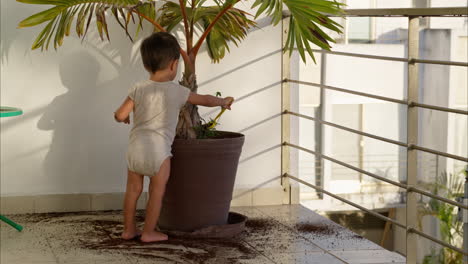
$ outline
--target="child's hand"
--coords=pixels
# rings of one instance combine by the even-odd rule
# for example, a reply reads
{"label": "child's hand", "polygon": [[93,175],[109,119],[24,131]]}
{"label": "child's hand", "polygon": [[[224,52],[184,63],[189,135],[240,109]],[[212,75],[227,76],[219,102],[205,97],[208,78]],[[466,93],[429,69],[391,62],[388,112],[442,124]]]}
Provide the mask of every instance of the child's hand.
{"label": "child's hand", "polygon": [[128,115],[126,119],[122,120],[118,118],[116,113],[114,111],[114,117],[115,121],[119,123],[122,122],[126,124],[130,124],[130,114],[129,117]]}
{"label": "child's hand", "polygon": [[130,124],[130,116],[128,116],[123,122],[126,124]]}
{"label": "child's hand", "polygon": [[232,97],[225,97],[223,100],[223,104],[222,106],[223,108],[231,110],[231,106],[234,100],[234,98]]}

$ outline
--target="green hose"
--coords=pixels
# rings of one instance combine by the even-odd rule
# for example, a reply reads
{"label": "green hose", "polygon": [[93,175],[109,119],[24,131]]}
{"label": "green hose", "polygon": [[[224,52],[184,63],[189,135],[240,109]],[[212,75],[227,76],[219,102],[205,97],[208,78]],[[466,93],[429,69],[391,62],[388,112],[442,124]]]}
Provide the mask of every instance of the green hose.
{"label": "green hose", "polygon": [[6,217],[2,215],[0,215],[0,220],[1,220],[8,224],[14,228],[19,231],[22,231],[23,229],[23,227],[21,225],[17,224],[11,220]]}

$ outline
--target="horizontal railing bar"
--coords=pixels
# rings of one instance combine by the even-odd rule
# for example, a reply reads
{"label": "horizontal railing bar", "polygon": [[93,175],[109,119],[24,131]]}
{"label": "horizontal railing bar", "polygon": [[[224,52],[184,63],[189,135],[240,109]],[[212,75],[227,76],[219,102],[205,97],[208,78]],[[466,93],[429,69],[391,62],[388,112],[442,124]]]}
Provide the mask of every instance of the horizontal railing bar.
{"label": "horizontal railing bar", "polygon": [[370,55],[365,54],[353,53],[337,51],[330,51],[322,49],[312,49],[313,52],[330,54],[334,55],[338,55],[354,57],[362,58],[375,59],[380,60],[395,61],[402,62],[406,62],[410,61],[407,58],[393,57],[386,56]]}
{"label": "horizontal railing bar", "polygon": [[336,51],[327,50],[321,49],[312,49],[313,52],[329,54],[334,55],[348,56],[353,57],[382,60],[389,61],[395,61],[408,63],[409,62],[419,63],[432,64],[446,65],[453,66],[461,66],[468,67],[468,63],[455,61],[430,60],[424,59],[412,59],[397,57],[384,56],[355,53]]}
{"label": "horizontal railing bar", "polygon": [[443,246],[451,249],[458,252],[459,253],[464,255],[468,255],[468,252],[466,252],[459,248],[449,244],[443,241],[426,234],[414,228],[411,228],[411,227],[407,229],[407,232],[411,232],[423,237],[427,239],[437,243]]}
{"label": "horizontal railing bar", "polygon": [[435,110],[447,112],[455,113],[459,114],[468,115],[468,111],[457,109],[443,107],[431,105],[419,103],[413,102],[412,101],[411,105],[416,106],[421,108],[425,108]]}
{"label": "horizontal railing bar", "polygon": [[434,60],[420,59],[413,59],[409,61],[412,62],[418,63],[431,64],[445,65],[452,66],[457,66],[468,67],[468,63],[464,62],[450,61]]}
{"label": "horizontal railing bar", "polygon": [[352,90],[335,87],[326,85],[323,85],[316,83],[302,81],[289,79],[285,79],[284,81],[306,85],[313,86],[326,89],[333,90],[341,92],[353,94],[361,96],[368,97],[380,100],[392,102],[406,105],[408,104],[406,100],[403,100],[386,97],[374,95],[372,94],[354,91]]}
{"label": "horizontal railing bar", "polygon": [[375,178],[386,182],[404,189],[408,189],[407,185],[391,180],[385,178],[369,172],[343,162],[327,156],[305,148],[286,142],[285,141],[285,145],[304,151],[317,156],[328,160],[348,168],[367,175],[373,178]]}
{"label": "horizontal railing bar", "polygon": [[292,112],[287,110],[283,113],[285,114],[289,114],[300,117],[310,120],[315,121],[319,123],[324,124],[338,128],[344,130],[357,134],[372,138],[383,141],[393,144],[398,145],[403,147],[407,147],[406,143],[389,139],[371,134],[357,130],[346,127],[333,123],[332,123],[319,119],[309,116],[294,112]]}
{"label": "horizontal railing bar", "polygon": [[468,162],[468,158],[467,158],[460,156],[443,152],[427,148],[416,145],[410,145],[407,147],[411,148],[426,152],[441,156],[442,156],[458,160],[466,162]]}
{"label": "horizontal railing bar", "polygon": [[285,173],[284,177],[287,177],[292,179],[303,184],[312,188],[319,192],[324,193],[332,197],[350,205],[368,213],[385,221],[391,222],[396,225],[406,229],[406,226],[393,219],[390,218],[374,212],[368,209],[350,201],[334,194],[327,191],[320,187],[311,184],[293,176]]}
{"label": "horizontal railing bar", "polygon": [[353,129],[318,119],[305,115],[285,110],[282,114],[289,114],[310,120],[320,123],[335,127],[353,133],[365,136],[386,142],[404,147],[413,148],[422,151],[458,160],[468,162],[468,158],[466,158],[452,154],[447,153],[427,148],[422,147],[415,145],[409,145],[405,143],[398,141],[393,140],[378,136]]}
{"label": "horizontal railing bar", "polygon": [[[343,14],[334,15],[330,14],[327,15],[332,17],[351,16],[376,17],[401,17],[418,16],[422,17],[429,16],[433,17],[440,16],[453,17],[464,16],[468,16],[468,12],[467,8],[461,7],[441,7],[437,8],[390,8],[368,9],[345,9]],[[290,11],[283,11],[283,17],[287,17],[291,16]]]}
{"label": "horizontal railing bar", "polygon": [[389,8],[367,9],[345,9],[345,16],[398,16],[402,17],[415,16],[468,16],[468,10],[463,7],[442,7],[438,8]]}
{"label": "horizontal railing bar", "polygon": [[409,102],[406,100],[394,99],[394,98],[379,96],[367,93],[359,92],[347,89],[341,88],[325,85],[323,85],[316,83],[302,81],[289,79],[285,79],[284,81],[288,82],[301,84],[306,85],[313,86],[325,89],[333,90],[346,93],[372,98],[380,100],[392,102],[412,106],[416,106],[418,107],[431,109],[441,111],[454,113],[468,115],[468,111],[461,110],[457,109],[443,107],[430,105],[414,102]]}
{"label": "horizontal railing bar", "polygon": [[432,237],[424,233],[419,231],[414,228],[409,227],[393,219],[372,211],[366,208],[348,200],[325,190],[322,188],[302,180],[289,174],[285,174],[284,177],[287,177],[314,189],[318,192],[326,194],[334,198],[352,206],[368,213],[382,220],[390,222],[404,229],[408,232],[412,232],[443,246],[451,249],[465,255],[468,255],[468,253],[456,247],[438,239]]}
{"label": "horizontal railing bar", "polygon": [[289,82],[306,85],[313,86],[321,88],[340,92],[353,94],[361,96],[368,97],[384,101],[412,106],[414,106],[440,111],[453,113],[457,114],[468,115],[468,111],[457,109],[439,106],[425,104],[413,102],[409,102],[406,100],[402,100],[376,95],[340,88],[327,85],[322,85],[318,83],[300,81],[298,80],[285,79],[284,82]]}
{"label": "horizontal railing bar", "polygon": [[432,194],[423,190],[413,187],[409,187],[405,184],[388,179],[377,175],[356,167],[335,159],[328,156],[294,144],[288,142],[284,142],[283,144],[303,151],[317,156],[328,160],[343,166],[371,177],[391,184],[407,190],[409,192],[416,192],[427,196],[447,203],[464,209],[468,210],[468,205],[451,200],[437,195]]}
{"label": "horizontal railing bar", "polygon": [[343,162],[327,156],[325,155],[297,145],[289,143],[290,142],[284,142],[285,145],[298,149],[303,151],[317,156],[328,160],[341,165],[348,168],[359,172],[365,174],[369,176],[386,182],[397,186],[401,188],[406,189],[408,188],[407,185],[394,181],[387,179],[372,173],[366,171],[356,167]]}
{"label": "horizontal railing bar", "polygon": [[414,187],[408,187],[407,190],[409,192],[414,192],[430,197],[434,199],[439,200],[452,205],[468,210],[468,205],[467,205],[460,203],[454,201],[431,193]]}

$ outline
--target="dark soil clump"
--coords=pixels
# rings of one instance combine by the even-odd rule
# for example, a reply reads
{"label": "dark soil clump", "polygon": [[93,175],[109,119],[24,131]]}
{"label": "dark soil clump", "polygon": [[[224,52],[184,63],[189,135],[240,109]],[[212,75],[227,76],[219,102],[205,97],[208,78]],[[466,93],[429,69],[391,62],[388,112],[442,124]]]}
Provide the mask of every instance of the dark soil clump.
{"label": "dark soil clump", "polygon": [[245,225],[247,228],[254,229],[257,231],[260,230],[267,230],[273,227],[278,224],[273,220],[268,218],[258,218],[254,219],[248,219]]}
{"label": "dark soil clump", "polygon": [[333,237],[337,239],[346,239],[361,240],[366,239],[360,235],[347,232],[343,232],[342,227],[330,225],[317,224],[305,223],[299,223],[295,225],[295,230],[302,233],[307,233],[315,235],[321,237]]}
{"label": "dark soil clump", "polygon": [[305,223],[300,223],[295,225],[295,229],[299,231],[299,232],[310,233],[314,233],[324,235],[333,235],[337,233],[335,229],[331,226],[323,225],[317,225]]}
{"label": "dark soil clump", "polygon": [[361,236],[356,234],[357,235],[353,235],[352,238],[359,239],[365,239],[365,238]]}

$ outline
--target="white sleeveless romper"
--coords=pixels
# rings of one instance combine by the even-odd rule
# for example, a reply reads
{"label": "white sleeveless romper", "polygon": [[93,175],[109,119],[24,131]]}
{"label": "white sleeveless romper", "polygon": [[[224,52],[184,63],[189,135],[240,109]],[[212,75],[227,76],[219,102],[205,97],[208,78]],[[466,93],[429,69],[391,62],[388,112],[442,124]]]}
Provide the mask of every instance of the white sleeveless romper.
{"label": "white sleeveless romper", "polygon": [[138,83],[131,88],[128,95],[134,102],[133,127],[130,133],[127,155],[127,164],[130,171],[149,176],[153,176],[158,172],[163,161],[168,157],[172,157],[171,148],[175,135],[180,110],[187,101],[191,90],[171,81],[165,82],[156,82],[151,80],[147,80]]}

